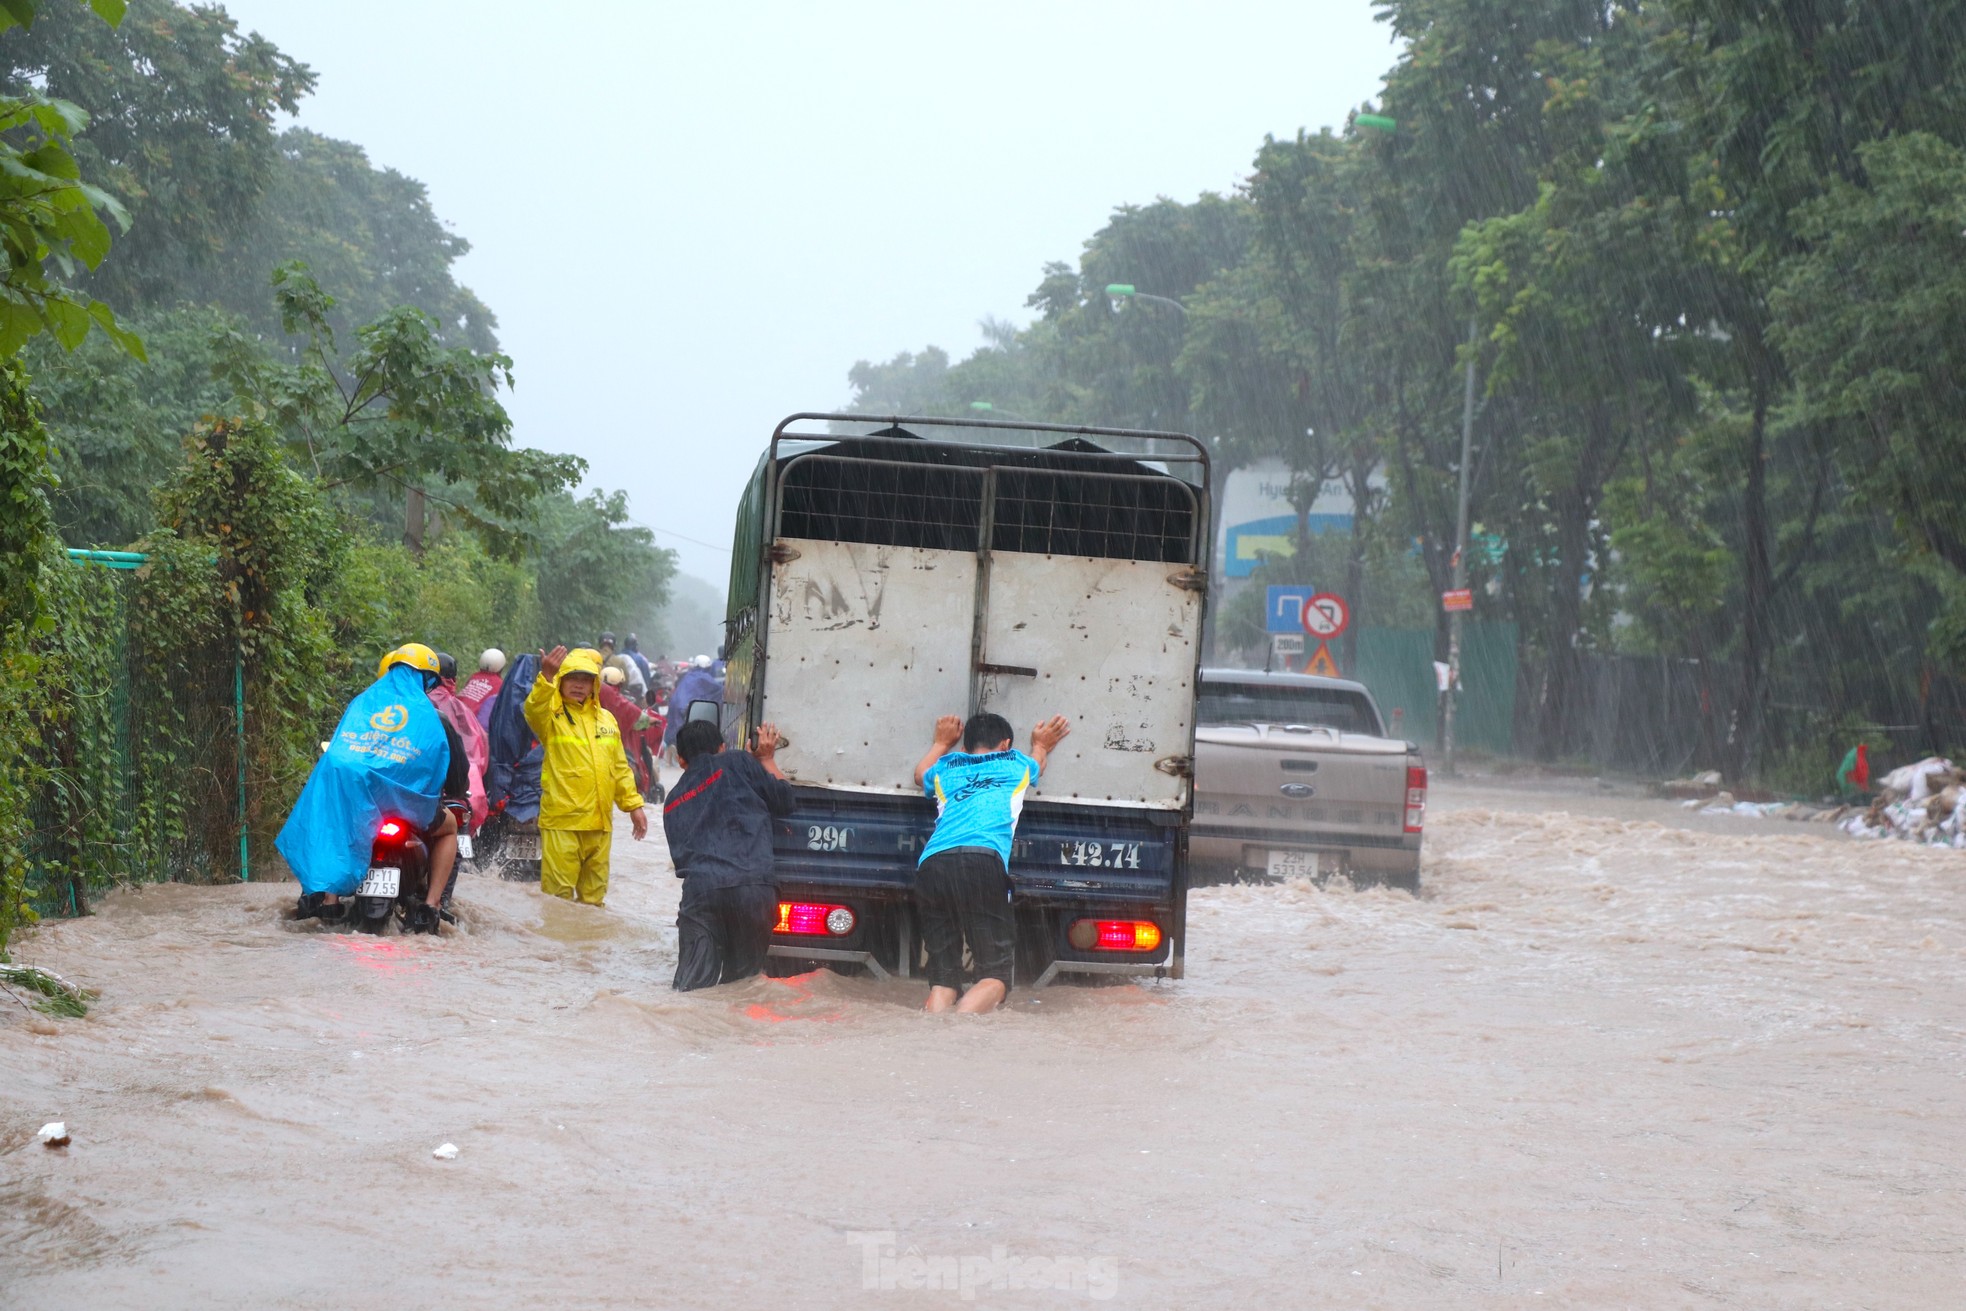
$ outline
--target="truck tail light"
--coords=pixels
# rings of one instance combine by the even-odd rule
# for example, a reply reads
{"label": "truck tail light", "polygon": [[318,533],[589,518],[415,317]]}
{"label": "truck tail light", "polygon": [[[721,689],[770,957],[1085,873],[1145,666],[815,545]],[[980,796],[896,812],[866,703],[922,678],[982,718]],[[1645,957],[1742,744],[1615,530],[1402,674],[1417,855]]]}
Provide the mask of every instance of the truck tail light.
{"label": "truck tail light", "polygon": [[1145,952],[1157,950],[1162,942],[1162,931],[1155,922],[1142,920],[1102,920],[1082,919],[1071,923],[1066,936],[1074,950],[1125,951]]}
{"label": "truck tail light", "polygon": [[1427,769],[1423,764],[1408,767],[1404,825],[1404,833],[1419,833],[1423,830],[1428,780]]}
{"label": "truck tail light", "polygon": [[826,903],[778,902],[778,921],[772,932],[782,934],[820,936],[843,936],[851,932],[857,921],[854,913],[848,906]]}

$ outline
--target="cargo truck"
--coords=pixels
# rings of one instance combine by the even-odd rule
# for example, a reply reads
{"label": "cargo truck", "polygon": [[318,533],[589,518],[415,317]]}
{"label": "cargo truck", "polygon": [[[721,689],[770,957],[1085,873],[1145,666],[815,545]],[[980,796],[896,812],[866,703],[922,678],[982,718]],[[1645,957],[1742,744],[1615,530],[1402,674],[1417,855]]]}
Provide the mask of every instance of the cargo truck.
{"label": "cargo truck", "polygon": [[777,758],[797,792],[798,812],[775,828],[780,913],[771,953],[786,973],[818,963],[883,977],[919,974],[922,956],[909,898],[915,867],[936,815],[911,777],[939,715],[997,711],[1016,726],[1020,750],[1038,719],[1063,713],[1074,725],[1024,806],[1009,869],[1018,929],[1015,986],[1044,986],[1062,973],[1182,975],[1197,687],[1207,572],[1209,467],[1204,447],[1183,434],[1012,422],[798,413],[775,430],[738,507],[726,626],[725,740],[741,747],[760,723],[773,722],[784,736]]}

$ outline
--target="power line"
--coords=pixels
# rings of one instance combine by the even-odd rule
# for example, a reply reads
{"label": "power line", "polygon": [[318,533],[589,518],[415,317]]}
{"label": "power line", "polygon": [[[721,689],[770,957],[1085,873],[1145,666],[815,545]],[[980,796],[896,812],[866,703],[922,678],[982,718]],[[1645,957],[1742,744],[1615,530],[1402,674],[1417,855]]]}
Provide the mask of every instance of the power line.
{"label": "power line", "polygon": [[732,551],[730,547],[702,541],[674,531],[656,527],[630,517],[625,521],[662,536],[678,539],[695,545],[729,554]]}

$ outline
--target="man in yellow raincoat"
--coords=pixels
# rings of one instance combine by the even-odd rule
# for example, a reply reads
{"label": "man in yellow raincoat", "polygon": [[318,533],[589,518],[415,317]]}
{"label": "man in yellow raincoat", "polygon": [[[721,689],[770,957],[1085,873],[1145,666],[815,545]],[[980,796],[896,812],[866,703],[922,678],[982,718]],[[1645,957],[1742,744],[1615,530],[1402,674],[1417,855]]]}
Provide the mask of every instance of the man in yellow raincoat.
{"label": "man in yellow raincoat", "polygon": [[612,831],[611,804],[630,814],[635,840],[646,837],[648,823],[643,798],[638,792],[615,718],[601,707],[596,689],[602,663],[598,651],[560,647],[543,656],[538,676],[523,706],[525,720],[544,748],[541,801],[538,821],[542,861],[542,892],[592,905],[601,905],[607,890]]}

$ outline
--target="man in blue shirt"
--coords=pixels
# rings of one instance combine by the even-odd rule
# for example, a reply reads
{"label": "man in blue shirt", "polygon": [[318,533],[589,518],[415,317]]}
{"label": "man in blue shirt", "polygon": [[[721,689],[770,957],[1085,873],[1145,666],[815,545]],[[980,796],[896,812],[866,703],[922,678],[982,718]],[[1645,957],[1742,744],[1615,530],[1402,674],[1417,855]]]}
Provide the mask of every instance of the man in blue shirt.
{"label": "man in blue shirt", "polygon": [[[938,821],[919,862],[914,896],[931,986],[925,1010],[981,1013],[996,1009],[1007,994],[1014,946],[1014,926],[1007,869],[1015,827],[1028,791],[1041,775],[1049,754],[1069,732],[1069,721],[1057,715],[1033,728],[1029,755],[1014,750],[1012,725],[1000,715],[979,712],[966,723],[952,715],[938,719],[932,745],[915,770],[916,783],[938,804]],[[963,947],[967,942],[978,980],[961,993]]]}

